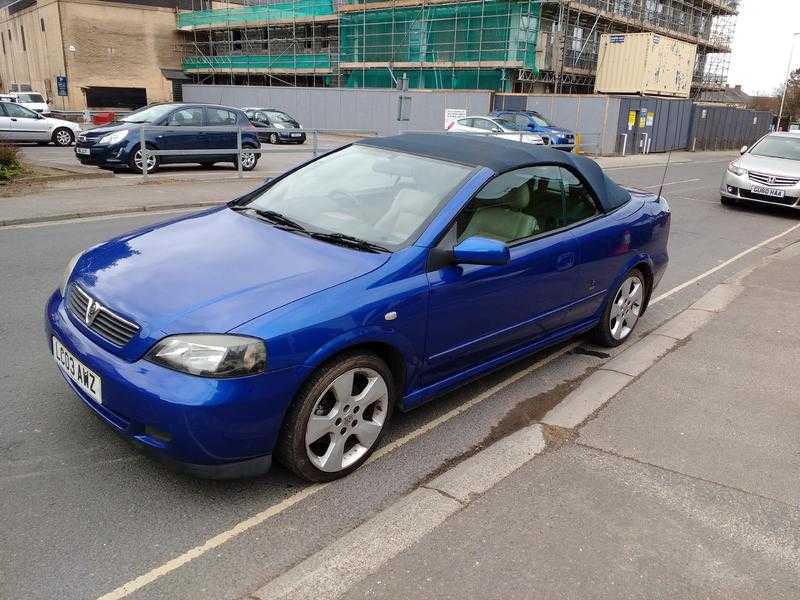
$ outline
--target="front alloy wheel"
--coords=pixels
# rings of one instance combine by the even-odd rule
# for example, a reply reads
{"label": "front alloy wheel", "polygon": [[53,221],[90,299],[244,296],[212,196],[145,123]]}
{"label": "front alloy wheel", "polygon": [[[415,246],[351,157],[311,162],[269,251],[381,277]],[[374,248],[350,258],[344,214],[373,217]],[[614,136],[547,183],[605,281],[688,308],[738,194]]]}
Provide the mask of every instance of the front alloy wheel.
{"label": "front alloy wheel", "polygon": [[391,373],[383,361],[370,354],[348,355],[321,369],[304,388],[288,412],[275,453],[283,464],[300,476],[312,481],[327,481],[344,476],[365,462],[374,449],[391,415],[393,398]]}
{"label": "front alloy wheel", "polygon": [[632,333],[644,309],[646,286],[643,275],[637,268],[628,273],[622,283],[612,297],[597,328],[595,337],[600,344],[611,347],[621,345]]}
{"label": "front alloy wheel", "polygon": [[[134,170],[140,173],[144,173],[144,163],[141,149],[137,148],[137,149],[130,158],[129,165]],[[158,166],[158,156],[150,154],[147,155],[147,164],[146,168],[148,173],[154,172]]]}
{"label": "front alloy wheel", "polygon": [[52,138],[53,142],[57,145],[62,147],[66,147],[72,145],[75,137],[73,132],[69,129],[65,128],[59,128],[54,131]]}

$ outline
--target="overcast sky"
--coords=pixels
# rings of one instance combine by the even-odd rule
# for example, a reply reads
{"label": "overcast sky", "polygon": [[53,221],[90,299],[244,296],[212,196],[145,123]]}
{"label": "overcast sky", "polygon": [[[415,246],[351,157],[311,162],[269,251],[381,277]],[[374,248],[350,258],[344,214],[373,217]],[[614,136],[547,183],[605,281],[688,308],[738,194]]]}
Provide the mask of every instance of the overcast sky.
{"label": "overcast sky", "polygon": [[[785,77],[792,43],[792,34],[800,31],[800,0],[741,0],[729,80],[730,85],[742,84],[743,90],[753,95],[761,93],[768,94],[774,91],[781,84]],[[798,36],[793,63],[795,68],[800,67],[800,36]]]}

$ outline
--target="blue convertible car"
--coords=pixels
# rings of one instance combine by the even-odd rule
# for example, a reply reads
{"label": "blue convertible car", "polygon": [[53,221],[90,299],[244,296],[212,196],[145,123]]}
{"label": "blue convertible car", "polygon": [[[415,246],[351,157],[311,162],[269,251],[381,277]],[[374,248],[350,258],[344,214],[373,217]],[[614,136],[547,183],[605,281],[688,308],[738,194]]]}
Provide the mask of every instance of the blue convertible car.
{"label": "blue convertible car", "polygon": [[302,165],[228,205],[139,230],[92,248],[70,260],[62,284],[46,305],[47,342],[66,381],[89,408],[128,439],[193,473],[224,477],[264,472],[274,457],[307,480],[330,480],[355,470],[375,448],[395,409],[411,409],[458,385],[551,344],[591,330],[599,342],[614,347],[630,336],[666,266],[671,212],[661,197],[619,187],[591,160],[554,150],[503,140],[439,134],[408,134],[357,142]]}

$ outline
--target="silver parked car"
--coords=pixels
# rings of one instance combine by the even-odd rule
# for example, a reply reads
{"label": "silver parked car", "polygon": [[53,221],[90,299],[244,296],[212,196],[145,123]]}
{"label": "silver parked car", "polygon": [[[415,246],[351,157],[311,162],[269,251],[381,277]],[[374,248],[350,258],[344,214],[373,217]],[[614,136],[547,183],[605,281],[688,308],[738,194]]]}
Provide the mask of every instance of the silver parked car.
{"label": "silver parked car", "polygon": [[460,133],[469,133],[481,135],[489,135],[503,139],[507,139],[537,145],[544,145],[544,141],[541,135],[529,132],[520,128],[518,124],[508,119],[500,117],[470,116],[458,119],[447,126],[446,131]]}
{"label": "silver parked car", "polygon": [[800,208],[800,133],[771,133],[762,138],[751,147],[742,148],[741,157],[730,163],[724,176],[721,189],[721,203],[730,205],[742,201],[774,204]]}

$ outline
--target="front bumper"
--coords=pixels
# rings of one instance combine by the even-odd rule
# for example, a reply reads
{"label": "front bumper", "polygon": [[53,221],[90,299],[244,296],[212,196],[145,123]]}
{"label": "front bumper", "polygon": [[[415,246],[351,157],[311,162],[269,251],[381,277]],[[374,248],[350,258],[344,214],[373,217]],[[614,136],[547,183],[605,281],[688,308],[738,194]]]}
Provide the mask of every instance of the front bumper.
{"label": "front bumper", "polygon": [[[800,185],[794,186],[769,186],[751,181],[748,175],[739,176],[726,169],[720,189],[721,196],[730,199],[795,208],[800,208]],[[784,198],[778,198],[752,192],[755,187],[766,187],[783,191]]]}
{"label": "front bumper", "polygon": [[[126,166],[129,158],[124,144],[119,144],[114,146],[94,144],[86,142],[77,141],[74,149],[75,155],[79,162],[84,165],[105,166]],[[79,153],[79,149],[89,149],[89,155]]]}
{"label": "front bumper", "polygon": [[58,289],[51,297],[44,312],[48,347],[52,353],[52,336],[56,337],[75,357],[101,377],[104,401],[99,405],[62,373],[69,386],[88,408],[121,435],[135,445],[176,468],[198,476],[224,478],[256,475],[269,469],[273,450],[285,412],[297,389],[298,378],[294,368],[266,372],[256,376],[227,379],[216,379],[197,377],[170,370],[142,359],[129,362],[102,348],[85,335],[74,317],[67,312]]}

